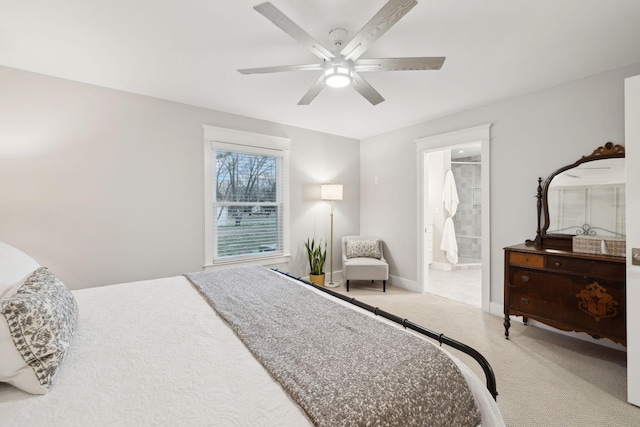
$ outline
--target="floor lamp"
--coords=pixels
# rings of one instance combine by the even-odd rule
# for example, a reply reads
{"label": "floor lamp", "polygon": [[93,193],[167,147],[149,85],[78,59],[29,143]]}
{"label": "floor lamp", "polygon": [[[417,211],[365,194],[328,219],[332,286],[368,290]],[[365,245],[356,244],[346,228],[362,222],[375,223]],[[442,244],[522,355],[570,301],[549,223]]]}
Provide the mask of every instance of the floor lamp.
{"label": "floor lamp", "polygon": [[343,184],[323,184],[321,187],[321,200],[328,200],[331,202],[330,225],[330,282],[324,286],[332,288],[338,287],[340,283],[335,283],[333,280],[333,232],[334,207],[333,202],[336,200],[343,200]]}

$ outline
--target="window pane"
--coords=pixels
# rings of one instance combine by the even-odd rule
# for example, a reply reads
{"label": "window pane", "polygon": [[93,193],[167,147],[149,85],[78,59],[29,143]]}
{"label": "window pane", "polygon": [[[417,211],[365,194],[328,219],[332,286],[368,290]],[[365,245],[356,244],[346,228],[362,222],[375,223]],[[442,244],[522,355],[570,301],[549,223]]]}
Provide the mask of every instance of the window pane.
{"label": "window pane", "polygon": [[281,161],[280,157],[231,151],[215,150],[215,158],[216,176],[214,202],[214,211],[216,228],[215,239],[215,258],[221,258],[257,255],[267,255],[267,253],[282,253],[283,247],[282,213],[283,209],[280,190],[281,182],[280,167]]}
{"label": "window pane", "polygon": [[279,221],[278,208],[274,206],[230,206],[217,208],[218,257],[227,257],[279,251]]}
{"label": "window pane", "polygon": [[216,150],[216,200],[230,202],[277,202],[277,166],[276,157],[235,152]]}

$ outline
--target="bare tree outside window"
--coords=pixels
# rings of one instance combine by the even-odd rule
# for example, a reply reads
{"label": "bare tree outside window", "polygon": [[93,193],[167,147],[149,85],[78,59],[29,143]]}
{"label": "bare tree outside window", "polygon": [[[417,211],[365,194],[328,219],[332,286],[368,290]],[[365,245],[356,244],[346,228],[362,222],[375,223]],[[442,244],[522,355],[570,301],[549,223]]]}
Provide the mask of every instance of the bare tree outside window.
{"label": "bare tree outside window", "polygon": [[237,256],[265,252],[281,251],[280,233],[281,229],[281,206],[279,189],[279,157],[229,151],[215,150],[216,177],[215,188],[215,202],[217,253],[218,257]]}

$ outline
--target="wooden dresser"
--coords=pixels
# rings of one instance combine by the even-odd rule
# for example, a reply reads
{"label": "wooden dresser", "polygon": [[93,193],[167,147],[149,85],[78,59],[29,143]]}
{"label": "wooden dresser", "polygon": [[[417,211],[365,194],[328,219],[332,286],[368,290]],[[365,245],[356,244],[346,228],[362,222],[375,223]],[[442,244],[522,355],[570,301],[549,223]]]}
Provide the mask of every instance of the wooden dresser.
{"label": "wooden dresser", "polygon": [[505,248],[504,303],[504,317],[505,337],[509,338],[510,316],[522,316],[525,323],[532,319],[562,330],[584,332],[596,338],[608,338],[617,343],[626,345],[626,266],[624,257],[585,254],[563,250],[543,249],[539,246],[522,244]]}

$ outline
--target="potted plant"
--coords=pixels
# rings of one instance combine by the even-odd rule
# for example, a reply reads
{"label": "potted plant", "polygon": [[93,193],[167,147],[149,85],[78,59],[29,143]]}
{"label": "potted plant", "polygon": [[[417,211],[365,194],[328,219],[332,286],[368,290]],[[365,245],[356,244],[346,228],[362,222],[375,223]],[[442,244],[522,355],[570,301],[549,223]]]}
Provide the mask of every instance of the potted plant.
{"label": "potted plant", "polygon": [[327,252],[326,251],[326,241],[323,248],[321,239],[316,246],[315,239],[310,240],[308,238],[305,245],[307,252],[310,270],[310,281],[321,286],[324,286],[325,279],[324,266],[326,259]]}

